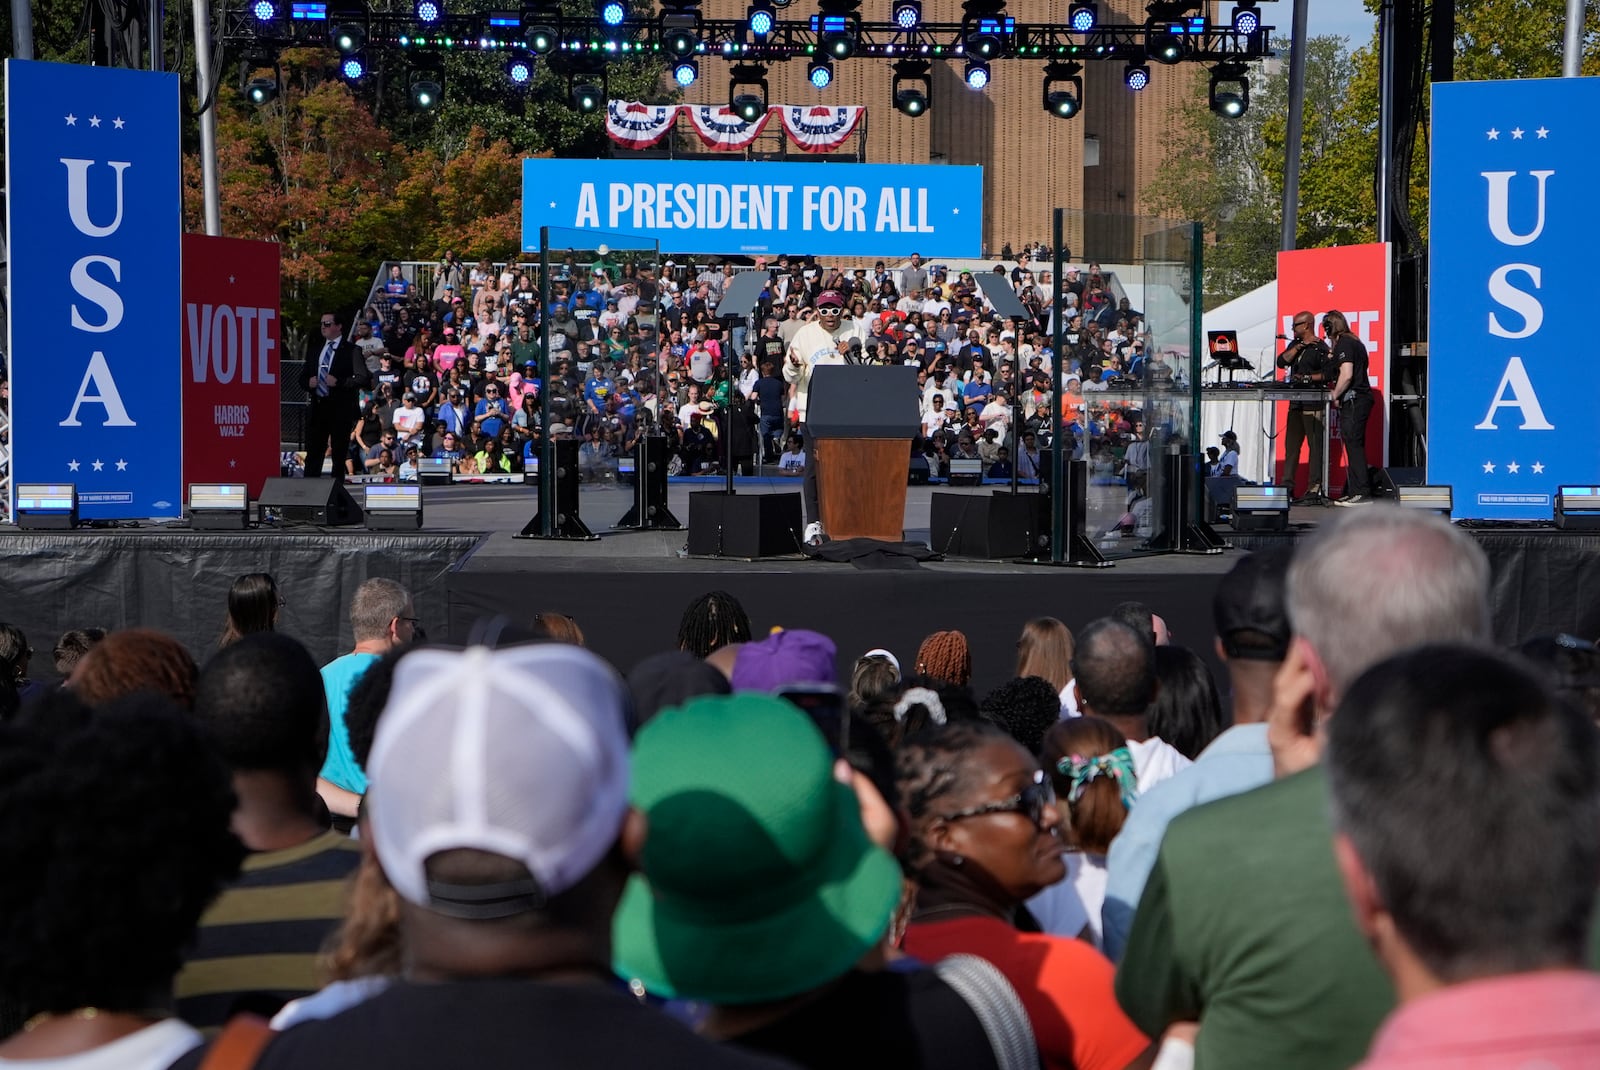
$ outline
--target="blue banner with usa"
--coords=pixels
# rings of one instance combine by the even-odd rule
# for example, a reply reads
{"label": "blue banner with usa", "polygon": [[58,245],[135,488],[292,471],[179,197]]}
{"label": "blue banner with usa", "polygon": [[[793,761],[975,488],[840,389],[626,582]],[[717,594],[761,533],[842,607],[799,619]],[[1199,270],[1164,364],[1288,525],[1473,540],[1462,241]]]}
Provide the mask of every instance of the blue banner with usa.
{"label": "blue banner with usa", "polygon": [[89,520],[180,516],[182,506],[181,171],[179,79],[173,74],[7,59],[6,66],[7,227],[10,240],[9,325],[13,483],[76,484],[81,518]]}
{"label": "blue banner with usa", "polygon": [[1453,486],[1455,518],[1527,521],[1551,520],[1557,489],[1564,484],[1600,484],[1600,438],[1594,431],[1594,413],[1600,410],[1600,379],[1588,365],[1586,345],[1592,311],[1594,184],[1600,150],[1587,117],[1600,107],[1600,82],[1594,79],[1546,79],[1499,82],[1442,83],[1433,87],[1430,199],[1430,313],[1428,412],[1428,481]]}

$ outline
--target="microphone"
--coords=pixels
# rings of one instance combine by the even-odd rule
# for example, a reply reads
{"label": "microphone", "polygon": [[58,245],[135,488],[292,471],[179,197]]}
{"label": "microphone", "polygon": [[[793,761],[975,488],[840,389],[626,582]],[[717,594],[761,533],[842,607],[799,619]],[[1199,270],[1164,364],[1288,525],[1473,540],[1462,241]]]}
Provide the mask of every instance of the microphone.
{"label": "microphone", "polygon": [[1283,340],[1285,341],[1290,340],[1289,337],[1281,334],[1278,334],[1274,337],[1278,340]]}

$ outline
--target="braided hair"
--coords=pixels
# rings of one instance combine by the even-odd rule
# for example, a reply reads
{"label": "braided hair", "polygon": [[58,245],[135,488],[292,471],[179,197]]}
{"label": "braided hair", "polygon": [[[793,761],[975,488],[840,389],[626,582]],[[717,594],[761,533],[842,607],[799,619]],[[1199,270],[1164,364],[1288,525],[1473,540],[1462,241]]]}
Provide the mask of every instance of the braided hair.
{"label": "braided hair", "polygon": [[981,747],[997,741],[1012,742],[1012,737],[1002,728],[985,720],[962,720],[929,729],[903,742],[897,755],[896,768],[897,785],[900,801],[910,819],[910,832],[902,865],[913,875],[931,860],[933,851],[924,838],[932,816],[945,808],[941,801],[966,789],[973,771],[969,756]]}
{"label": "braided hair", "polygon": [[924,639],[918,650],[915,669],[917,674],[960,686],[968,686],[972,673],[971,656],[966,635],[956,630],[934,632]]}
{"label": "braided hair", "polygon": [[682,616],[678,632],[678,647],[700,658],[704,658],[722,646],[750,641],[752,631],[749,617],[742,605],[734,596],[725,591],[717,590],[703,595],[689,603]]}

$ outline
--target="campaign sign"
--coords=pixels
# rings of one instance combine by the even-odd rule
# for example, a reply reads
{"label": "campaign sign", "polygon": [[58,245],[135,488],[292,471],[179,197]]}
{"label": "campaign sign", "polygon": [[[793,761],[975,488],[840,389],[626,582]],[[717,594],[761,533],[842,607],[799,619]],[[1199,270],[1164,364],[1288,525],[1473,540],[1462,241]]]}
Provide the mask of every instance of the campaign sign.
{"label": "campaign sign", "polygon": [[[1386,465],[1388,456],[1387,411],[1388,326],[1390,319],[1391,246],[1386,242],[1351,246],[1287,251],[1278,253],[1278,334],[1293,338],[1292,324],[1295,313],[1309,310],[1315,317],[1320,338],[1322,314],[1339,310],[1368,352],[1369,381],[1375,402],[1366,427],[1366,455],[1370,465]],[[1330,407],[1329,480],[1328,494],[1346,484],[1346,462],[1338,427],[1337,404]],[[1287,403],[1275,404],[1275,455],[1281,479],[1286,437]],[[1294,494],[1300,494],[1322,474],[1309,472],[1310,447],[1305,448]],[[1276,375],[1281,379],[1287,374],[1279,368]],[[1279,341],[1279,352],[1288,343]]]}
{"label": "campaign sign", "polygon": [[977,257],[981,254],[982,168],[929,165],[752,163],[747,161],[653,161],[646,167],[630,160],[524,159],[523,251],[537,251],[541,226],[621,232],[652,238],[667,252],[770,253],[881,257],[911,256]]}
{"label": "campaign sign", "polygon": [[177,516],[182,508],[180,316],[181,165],[179,79],[172,74],[7,59],[6,64],[6,176],[10,263],[20,267],[9,272],[13,483],[75,483],[84,520]]}
{"label": "campaign sign", "polygon": [[182,241],[184,372],[183,483],[247,483],[251,497],[258,496],[266,479],[279,474],[280,259],[278,243],[185,234]]}
{"label": "campaign sign", "polygon": [[1558,486],[1600,482],[1600,438],[1594,431],[1594,414],[1600,410],[1600,383],[1584,346],[1593,309],[1594,254],[1591,241],[1599,147],[1590,117],[1600,105],[1600,81],[1578,78],[1437,84],[1433,88],[1433,139],[1430,186],[1430,316],[1428,404],[1428,481],[1452,486],[1456,518],[1535,521],[1551,519]]}

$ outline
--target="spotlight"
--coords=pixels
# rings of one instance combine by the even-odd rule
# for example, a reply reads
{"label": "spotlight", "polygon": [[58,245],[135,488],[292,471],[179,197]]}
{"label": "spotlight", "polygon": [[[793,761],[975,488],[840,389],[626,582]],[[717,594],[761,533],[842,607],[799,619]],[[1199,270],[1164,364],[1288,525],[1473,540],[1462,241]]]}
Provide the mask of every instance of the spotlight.
{"label": "spotlight", "polygon": [[1151,27],[1147,33],[1147,53],[1162,64],[1171,65],[1178,63],[1184,58],[1186,46],[1182,36],[1172,32],[1169,28],[1159,27]]}
{"label": "spotlight", "polygon": [[987,59],[997,55],[1003,46],[994,20],[981,20],[964,37],[965,52],[969,55]]}
{"label": "spotlight", "polygon": [[278,8],[274,0],[255,0],[251,7],[251,13],[258,22],[269,22],[275,19],[278,13]]}
{"label": "spotlight", "polygon": [[990,68],[987,62],[980,60],[968,60],[965,66],[964,75],[964,81],[968,88],[975,90],[984,90],[990,82]]}
{"label": "spotlight", "polygon": [[736,64],[730,69],[729,108],[744,122],[756,122],[768,111],[768,86],[765,67],[758,64]]}
{"label": "spotlight", "polygon": [[931,96],[930,62],[921,60],[903,60],[894,64],[891,89],[894,108],[909,117],[919,117],[927,111]]}
{"label": "spotlight", "polygon": [[269,78],[256,78],[247,83],[245,91],[247,99],[250,103],[258,106],[268,103],[278,96],[278,85],[275,79]]}
{"label": "spotlight", "polygon": [[776,18],[772,0],[755,0],[750,5],[747,18],[747,25],[752,35],[764,38],[772,33],[775,26]]}
{"label": "spotlight", "polygon": [[427,25],[435,24],[443,17],[444,9],[441,0],[416,0],[414,7],[414,16],[417,22]]}
{"label": "spotlight", "polygon": [[909,31],[914,30],[920,25],[922,18],[922,7],[921,0],[896,0],[892,12],[893,22],[900,31]]}
{"label": "spotlight", "polygon": [[535,71],[535,61],[533,57],[520,51],[513,53],[506,63],[504,68],[508,79],[513,85],[519,87],[526,86],[533,78]]}
{"label": "spotlight", "polygon": [[437,106],[442,90],[439,83],[428,77],[410,82],[409,90],[410,102],[412,108],[417,111],[431,111]]}
{"label": "spotlight", "polygon": [[546,55],[555,49],[559,39],[559,33],[553,22],[541,21],[525,27],[525,39],[531,51],[536,55]]}
{"label": "spotlight", "polygon": [[360,51],[366,43],[366,32],[364,27],[358,24],[349,23],[337,26],[333,33],[333,42],[338,50],[342,55],[348,55]]}
{"label": "spotlight", "polygon": [[808,67],[808,80],[813,87],[819,90],[828,88],[832,83],[834,74],[833,65],[831,61],[825,57],[819,57],[811,62]]}
{"label": "spotlight", "polygon": [[604,93],[601,87],[591,82],[584,81],[574,84],[571,93],[572,104],[581,113],[591,113],[599,109],[603,102]]}
{"label": "spotlight", "polygon": [[1209,77],[1208,100],[1211,110],[1222,117],[1231,119],[1243,116],[1249,108],[1249,84],[1245,66],[1240,63],[1223,63],[1214,68]]}
{"label": "spotlight", "polygon": [[1092,2],[1078,2],[1070,5],[1068,17],[1068,25],[1073,33],[1088,33],[1094,30],[1098,23],[1098,16],[1097,5]]}
{"label": "spotlight", "polygon": [[598,13],[601,20],[607,27],[615,27],[621,25],[627,15],[627,7],[623,0],[600,0],[598,7]]}
{"label": "spotlight", "polygon": [[818,51],[824,55],[841,60],[850,58],[854,53],[856,46],[856,28],[849,16],[834,14],[823,14],[819,20],[814,16],[813,22],[821,28],[817,39]]}
{"label": "spotlight", "polygon": [[686,58],[676,62],[673,68],[673,75],[675,83],[681,87],[686,88],[694,84],[699,75],[699,69],[697,61],[692,58]]}
{"label": "spotlight", "polygon": [[1042,105],[1045,111],[1056,117],[1069,119],[1074,117],[1081,111],[1083,95],[1082,65],[1074,62],[1046,64],[1042,89]]}
{"label": "spotlight", "polygon": [[1140,92],[1147,88],[1150,82],[1151,74],[1150,69],[1146,64],[1130,63],[1125,68],[1123,76],[1126,87],[1135,92]]}
{"label": "spotlight", "polygon": [[353,82],[359,81],[366,73],[367,68],[363,57],[357,53],[343,58],[340,68],[341,75],[346,81]]}
{"label": "spotlight", "polygon": [[1244,34],[1254,34],[1261,28],[1260,14],[1255,8],[1254,3],[1242,3],[1232,11],[1232,26],[1236,32]]}
{"label": "spotlight", "polygon": [[661,15],[660,26],[663,46],[670,56],[684,58],[693,55],[700,45],[700,32],[701,20],[697,14],[677,11]]}

